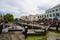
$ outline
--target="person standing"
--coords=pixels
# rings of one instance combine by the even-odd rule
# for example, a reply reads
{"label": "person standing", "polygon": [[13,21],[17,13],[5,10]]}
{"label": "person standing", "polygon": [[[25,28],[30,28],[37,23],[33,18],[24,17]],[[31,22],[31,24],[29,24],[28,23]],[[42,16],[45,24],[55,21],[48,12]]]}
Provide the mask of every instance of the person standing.
{"label": "person standing", "polygon": [[23,34],[24,34],[26,40],[27,36],[28,28],[29,27],[25,26]]}
{"label": "person standing", "polygon": [[3,25],[2,21],[0,21],[0,35],[2,33]]}
{"label": "person standing", "polygon": [[8,21],[4,21],[6,22],[3,24],[5,24],[5,28],[9,27],[8,26]]}
{"label": "person standing", "polygon": [[59,23],[56,22],[56,31],[58,31]]}

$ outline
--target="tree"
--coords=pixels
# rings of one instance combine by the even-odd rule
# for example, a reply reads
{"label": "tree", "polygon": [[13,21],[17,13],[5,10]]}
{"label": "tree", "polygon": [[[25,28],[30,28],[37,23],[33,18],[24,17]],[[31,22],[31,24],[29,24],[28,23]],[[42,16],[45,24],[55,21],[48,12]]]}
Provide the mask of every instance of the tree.
{"label": "tree", "polygon": [[17,18],[16,18],[14,19],[14,23],[16,23],[20,20]]}
{"label": "tree", "polygon": [[4,20],[6,20],[10,22],[13,22],[14,18],[12,14],[8,14],[4,15]]}

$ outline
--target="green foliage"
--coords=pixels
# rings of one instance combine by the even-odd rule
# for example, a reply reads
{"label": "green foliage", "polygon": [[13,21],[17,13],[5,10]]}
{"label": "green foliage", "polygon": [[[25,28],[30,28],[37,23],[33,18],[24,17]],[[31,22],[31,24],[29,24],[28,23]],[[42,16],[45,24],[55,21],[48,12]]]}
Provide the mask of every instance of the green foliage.
{"label": "green foliage", "polygon": [[8,14],[4,15],[4,20],[6,20],[10,22],[13,22],[14,18],[12,14]]}
{"label": "green foliage", "polygon": [[14,21],[18,21],[18,18],[15,18]]}
{"label": "green foliage", "polygon": [[18,18],[15,18],[14,21],[14,23],[17,23],[19,21]]}

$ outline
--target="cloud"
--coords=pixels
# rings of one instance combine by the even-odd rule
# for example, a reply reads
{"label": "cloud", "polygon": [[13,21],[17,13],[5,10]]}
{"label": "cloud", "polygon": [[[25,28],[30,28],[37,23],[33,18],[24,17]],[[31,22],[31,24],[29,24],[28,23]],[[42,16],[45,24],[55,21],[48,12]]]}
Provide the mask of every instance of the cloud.
{"label": "cloud", "polygon": [[18,18],[24,15],[28,15],[32,14],[33,15],[37,14],[41,14],[45,12],[45,10],[46,10],[56,5],[60,4],[60,0],[0,0],[0,11],[2,11],[13,14],[15,18],[18,17]]}

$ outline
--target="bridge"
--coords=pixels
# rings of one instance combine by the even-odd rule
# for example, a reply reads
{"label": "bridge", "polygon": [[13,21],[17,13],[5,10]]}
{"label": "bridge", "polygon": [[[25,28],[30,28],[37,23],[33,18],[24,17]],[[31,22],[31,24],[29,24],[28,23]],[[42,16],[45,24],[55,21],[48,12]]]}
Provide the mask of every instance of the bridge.
{"label": "bridge", "polygon": [[[27,29],[30,31],[26,32],[29,34],[39,34],[37,33],[41,34],[39,33],[43,34],[46,34],[49,29],[52,30],[50,29],[55,30],[56,30],[56,27],[44,26],[45,25],[33,24],[22,23],[18,23],[19,25],[23,25],[24,28],[26,26],[29,27],[30,27],[35,30],[30,30],[29,29],[29,28]],[[9,29],[8,31],[10,32],[11,30],[11,32],[18,31],[22,31],[22,30],[17,28],[17,26],[13,29]],[[36,29],[33,28],[36,27]],[[10,28],[10,27],[9,26],[9,28]],[[40,29],[37,29],[38,28]],[[60,28],[59,29],[60,31]],[[32,32],[31,33],[31,31],[32,31]]]}
{"label": "bridge", "polygon": [[[51,30],[56,31],[56,27],[50,27],[49,25],[47,26],[36,24],[31,24],[23,23],[19,23],[20,25],[27,26],[32,28],[36,28],[35,27],[40,29],[40,32],[43,32],[43,29],[45,34],[48,30]],[[60,31],[60,26],[58,29],[59,33]]]}
{"label": "bridge", "polygon": [[41,25],[37,24],[36,26],[36,24],[32,24],[22,23],[18,23],[19,25],[26,26],[33,27],[34,28],[35,27],[44,29],[45,27]]}
{"label": "bridge", "polygon": [[26,27],[36,28],[34,27],[41,29],[37,31],[37,30],[34,32],[40,32],[45,34],[48,30],[49,28],[49,26],[47,26],[36,24],[31,24],[23,23],[19,23],[19,25],[28,26]]}

